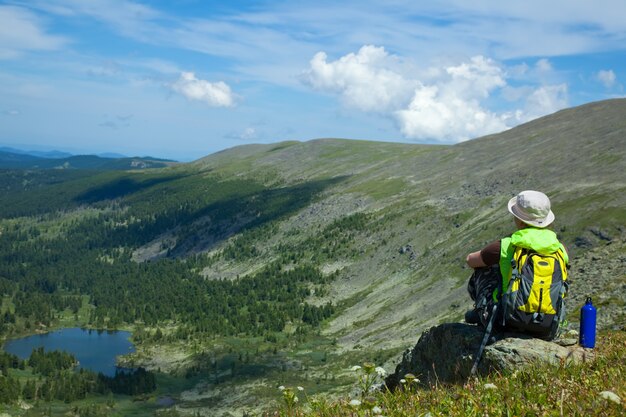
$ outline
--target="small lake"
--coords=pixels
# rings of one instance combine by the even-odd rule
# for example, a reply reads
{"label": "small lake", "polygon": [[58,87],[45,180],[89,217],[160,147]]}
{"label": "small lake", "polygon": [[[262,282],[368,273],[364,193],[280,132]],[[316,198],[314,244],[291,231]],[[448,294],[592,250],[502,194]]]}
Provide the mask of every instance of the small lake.
{"label": "small lake", "polygon": [[68,352],[75,356],[79,362],[79,368],[84,368],[110,376],[114,375],[116,368],[115,362],[116,356],[126,354],[135,351],[134,345],[129,341],[130,332],[124,331],[107,331],[87,330],[79,328],[68,328],[40,335],[35,335],[7,341],[3,347],[5,351],[15,355],[22,359],[28,358],[34,348],[43,347],[45,351],[60,350]]}

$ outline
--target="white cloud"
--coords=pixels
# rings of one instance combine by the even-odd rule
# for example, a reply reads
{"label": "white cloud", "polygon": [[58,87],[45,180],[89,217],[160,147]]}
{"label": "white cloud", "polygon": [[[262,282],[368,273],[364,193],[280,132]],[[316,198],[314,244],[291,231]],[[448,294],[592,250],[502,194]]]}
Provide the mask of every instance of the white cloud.
{"label": "white cloud", "polygon": [[395,111],[395,116],[405,137],[412,139],[425,140],[434,140],[442,142],[458,142],[487,134],[505,130],[509,127],[506,123],[507,116],[503,115],[499,116],[483,108],[477,100],[465,100],[446,89],[442,90],[435,86],[426,86],[416,91],[413,99],[407,109]]}
{"label": "white cloud", "polygon": [[20,112],[19,111],[14,109],[9,109],[11,110],[7,110],[3,111],[3,114],[7,116],[16,116],[20,114]]}
{"label": "white cloud", "polygon": [[0,49],[0,59],[13,59],[19,57],[23,51],[44,50],[52,50],[59,49],[68,42],[65,38],[45,33],[40,20],[32,13],[23,8],[10,6],[0,6]]}
{"label": "white cloud", "polygon": [[[526,86],[512,87],[507,85],[507,71],[498,63],[481,55],[457,64],[432,67],[422,71],[406,71],[407,66],[400,57],[388,54],[382,47],[364,46],[356,53],[348,54],[331,62],[323,51],[315,55],[303,77],[304,82],[317,90],[337,94],[345,106],[363,111],[381,114],[396,121],[402,134],[409,139],[436,141],[452,143],[504,130],[517,124],[555,111],[567,106],[567,88],[565,84],[558,85]],[[524,108],[498,112],[489,110],[487,102],[496,94],[512,102],[517,102]],[[548,60],[540,60],[537,64],[538,70],[547,71],[552,68]],[[519,75],[527,70],[518,65],[513,71]]]}
{"label": "white cloud", "polygon": [[488,98],[493,90],[505,86],[502,70],[493,61],[478,55],[466,63],[445,68],[445,72],[450,76],[441,79],[433,85],[420,85],[416,90],[408,108],[396,111],[394,115],[399,123],[402,132],[407,138],[425,140],[434,140],[446,142],[456,142],[504,130],[509,127],[506,123],[507,115],[498,115],[487,110],[481,105],[480,100]]}
{"label": "white cloud", "polygon": [[246,140],[254,139],[257,137],[257,133],[255,128],[251,127],[248,127],[241,133],[240,138]]}
{"label": "white cloud", "polygon": [[351,53],[333,62],[327,62],[327,55],[323,52],[317,53],[310,62],[310,69],[303,74],[302,80],[317,90],[339,93],[347,106],[352,107],[365,111],[383,111],[395,108],[403,102],[410,98],[412,88],[416,83],[405,78],[393,69],[396,58],[391,56],[381,47],[368,45],[361,47],[357,54]]}
{"label": "white cloud", "polygon": [[552,71],[552,65],[548,59],[543,58],[543,59],[538,60],[535,65],[538,71],[543,72],[548,72]]}
{"label": "white cloud", "polygon": [[464,63],[446,68],[446,72],[451,76],[451,80],[448,84],[457,94],[466,96],[470,98],[476,97],[483,98],[487,98],[494,89],[502,87],[506,84],[503,77],[503,71],[495,62],[482,56],[471,57],[470,62]]}
{"label": "white cloud", "polygon": [[224,138],[229,139],[233,139],[233,140],[249,142],[249,141],[258,140],[261,135],[258,129],[254,127],[250,126],[238,131],[233,131],[228,133],[224,135]]}
{"label": "white cloud", "polygon": [[190,100],[201,101],[215,107],[232,107],[235,103],[235,97],[230,88],[227,84],[221,81],[213,83],[196,78],[195,74],[191,72],[182,72],[179,79],[170,86],[172,90],[183,95]]}
{"label": "white cloud", "polygon": [[526,77],[530,70],[529,66],[524,61],[523,63],[516,65],[511,66],[507,68],[506,75],[507,77],[514,78],[522,78]]}
{"label": "white cloud", "polygon": [[566,84],[561,84],[559,85],[552,85],[542,86],[534,90],[528,97],[526,101],[526,110],[524,116],[522,116],[522,121],[528,121],[538,117],[552,113],[567,107],[568,105],[568,88]]}
{"label": "white cloud", "polygon": [[523,101],[527,97],[534,91],[533,87],[526,85],[518,87],[515,87],[508,85],[501,89],[502,97],[509,102],[516,102]]}
{"label": "white cloud", "polygon": [[616,76],[613,70],[600,70],[597,74],[597,78],[606,88],[610,88],[615,84],[616,80]]}

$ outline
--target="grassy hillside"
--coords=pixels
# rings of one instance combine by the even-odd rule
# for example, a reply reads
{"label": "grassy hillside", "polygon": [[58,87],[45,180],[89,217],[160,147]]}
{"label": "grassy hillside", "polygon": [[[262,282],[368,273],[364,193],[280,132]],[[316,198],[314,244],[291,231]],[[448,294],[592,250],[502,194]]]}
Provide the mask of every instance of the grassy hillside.
{"label": "grassy hillside", "polygon": [[[343,278],[333,284],[330,297],[336,300],[361,294],[353,305],[331,323],[326,331],[339,337],[346,350],[358,345],[385,347],[406,344],[423,328],[446,317],[457,317],[468,304],[462,284],[470,273],[463,265],[464,254],[512,231],[513,225],[505,207],[508,199],[523,189],[539,189],[551,196],[557,219],[554,226],[576,261],[589,246],[602,245],[608,242],[623,239],[626,214],[626,176],[623,171],[626,155],[626,100],[611,100],[559,112],[503,133],[451,146],[428,146],[333,140],[321,140],[304,143],[293,142],[263,146],[258,145],[232,149],[196,162],[196,167],[239,177],[262,178],[269,184],[290,184],[318,178],[336,177],[342,179],[308,210],[282,223],[278,237],[267,242],[259,242],[264,252],[258,262],[274,252],[272,242],[306,243],[306,235],[341,217],[357,212],[370,214],[368,226],[351,243],[351,256],[325,260],[323,267],[330,269],[341,268]],[[413,261],[410,253],[400,254],[400,248],[412,245]],[[572,279],[575,284],[585,278],[574,273]]]}
{"label": "grassy hillside", "polygon": [[[425,388],[420,385],[417,377],[408,374],[401,388],[392,392],[380,392],[368,393],[363,391],[364,386],[357,378],[366,374],[365,367],[353,371],[355,388],[351,396],[335,401],[329,401],[319,397],[310,398],[306,391],[293,387],[285,387],[275,395],[281,398],[274,412],[266,413],[265,416],[337,417],[368,416],[410,417],[419,416],[543,416],[587,416],[591,415],[622,416],[625,410],[623,402],[626,395],[624,371],[625,364],[621,359],[623,346],[626,341],[626,334],[622,332],[604,332],[599,336],[603,343],[595,350],[596,360],[577,364],[563,363],[557,366],[544,364],[532,366],[511,373],[470,379],[463,384],[452,385],[438,384]],[[369,376],[375,383],[380,379],[373,369]]]}
{"label": "grassy hillside", "polygon": [[[162,370],[160,394],[175,396],[179,412],[242,410],[257,408],[260,398],[275,398],[275,385],[291,383],[305,386],[309,393],[343,393],[351,387],[349,367],[357,361],[372,361],[391,369],[401,351],[414,344],[423,329],[443,321],[457,321],[471,304],[464,288],[470,273],[463,261],[467,253],[513,231],[513,223],[505,208],[507,200],[523,189],[539,189],[550,195],[557,218],[554,228],[570,251],[572,261],[570,311],[578,309],[587,295],[593,296],[602,309],[600,325],[608,329],[625,325],[626,175],[626,100],[611,100],[565,110],[505,132],[452,146],[418,145],[333,139],[244,146],[226,150],[189,164],[143,171],[1,171],[0,223],[2,312],[18,315],[1,328],[5,337],[31,331],[41,324],[132,328],[139,351],[127,361]],[[51,305],[48,316],[33,310],[28,300]],[[84,296],[88,303],[74,314],[65,307]],[[207,319],[218,311],[228,320]]]}

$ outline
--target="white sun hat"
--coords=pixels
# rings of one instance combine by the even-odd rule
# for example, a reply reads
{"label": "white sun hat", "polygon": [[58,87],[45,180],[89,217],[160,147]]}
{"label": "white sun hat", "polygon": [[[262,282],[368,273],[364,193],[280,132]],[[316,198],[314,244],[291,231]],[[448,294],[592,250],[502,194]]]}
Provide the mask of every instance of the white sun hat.
{"label": "white sun hat", "polygon": [[555,218],[554,214],[551,210],[551,204],[549,198],[542,192],[530,190],[520,192],[516,197],[511,198],[508,204],[508,209],[511,214],[525,223],[540,228],[544,228],[553,222]]}

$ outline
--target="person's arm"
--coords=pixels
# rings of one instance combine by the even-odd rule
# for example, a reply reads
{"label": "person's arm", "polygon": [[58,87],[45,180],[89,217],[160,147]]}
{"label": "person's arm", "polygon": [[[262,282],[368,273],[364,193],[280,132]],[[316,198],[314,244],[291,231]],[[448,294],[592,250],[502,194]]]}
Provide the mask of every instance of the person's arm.
{"label": "person's arm", "polygon": [[500,249],[501,245],[500,240],[493,242],[482,249],[482,250],[470,253],[466,258],[466,262],[470,267],[475,268],[479,268],[493,265],[499,262],[500,254]]}
{"label": "person's arm", "polygon": [[487,266],[483,260],[481,256],[481,251],[477,251],[471,253],[467,255],[466,259],[466,263],[472,268],[478,268]]}

